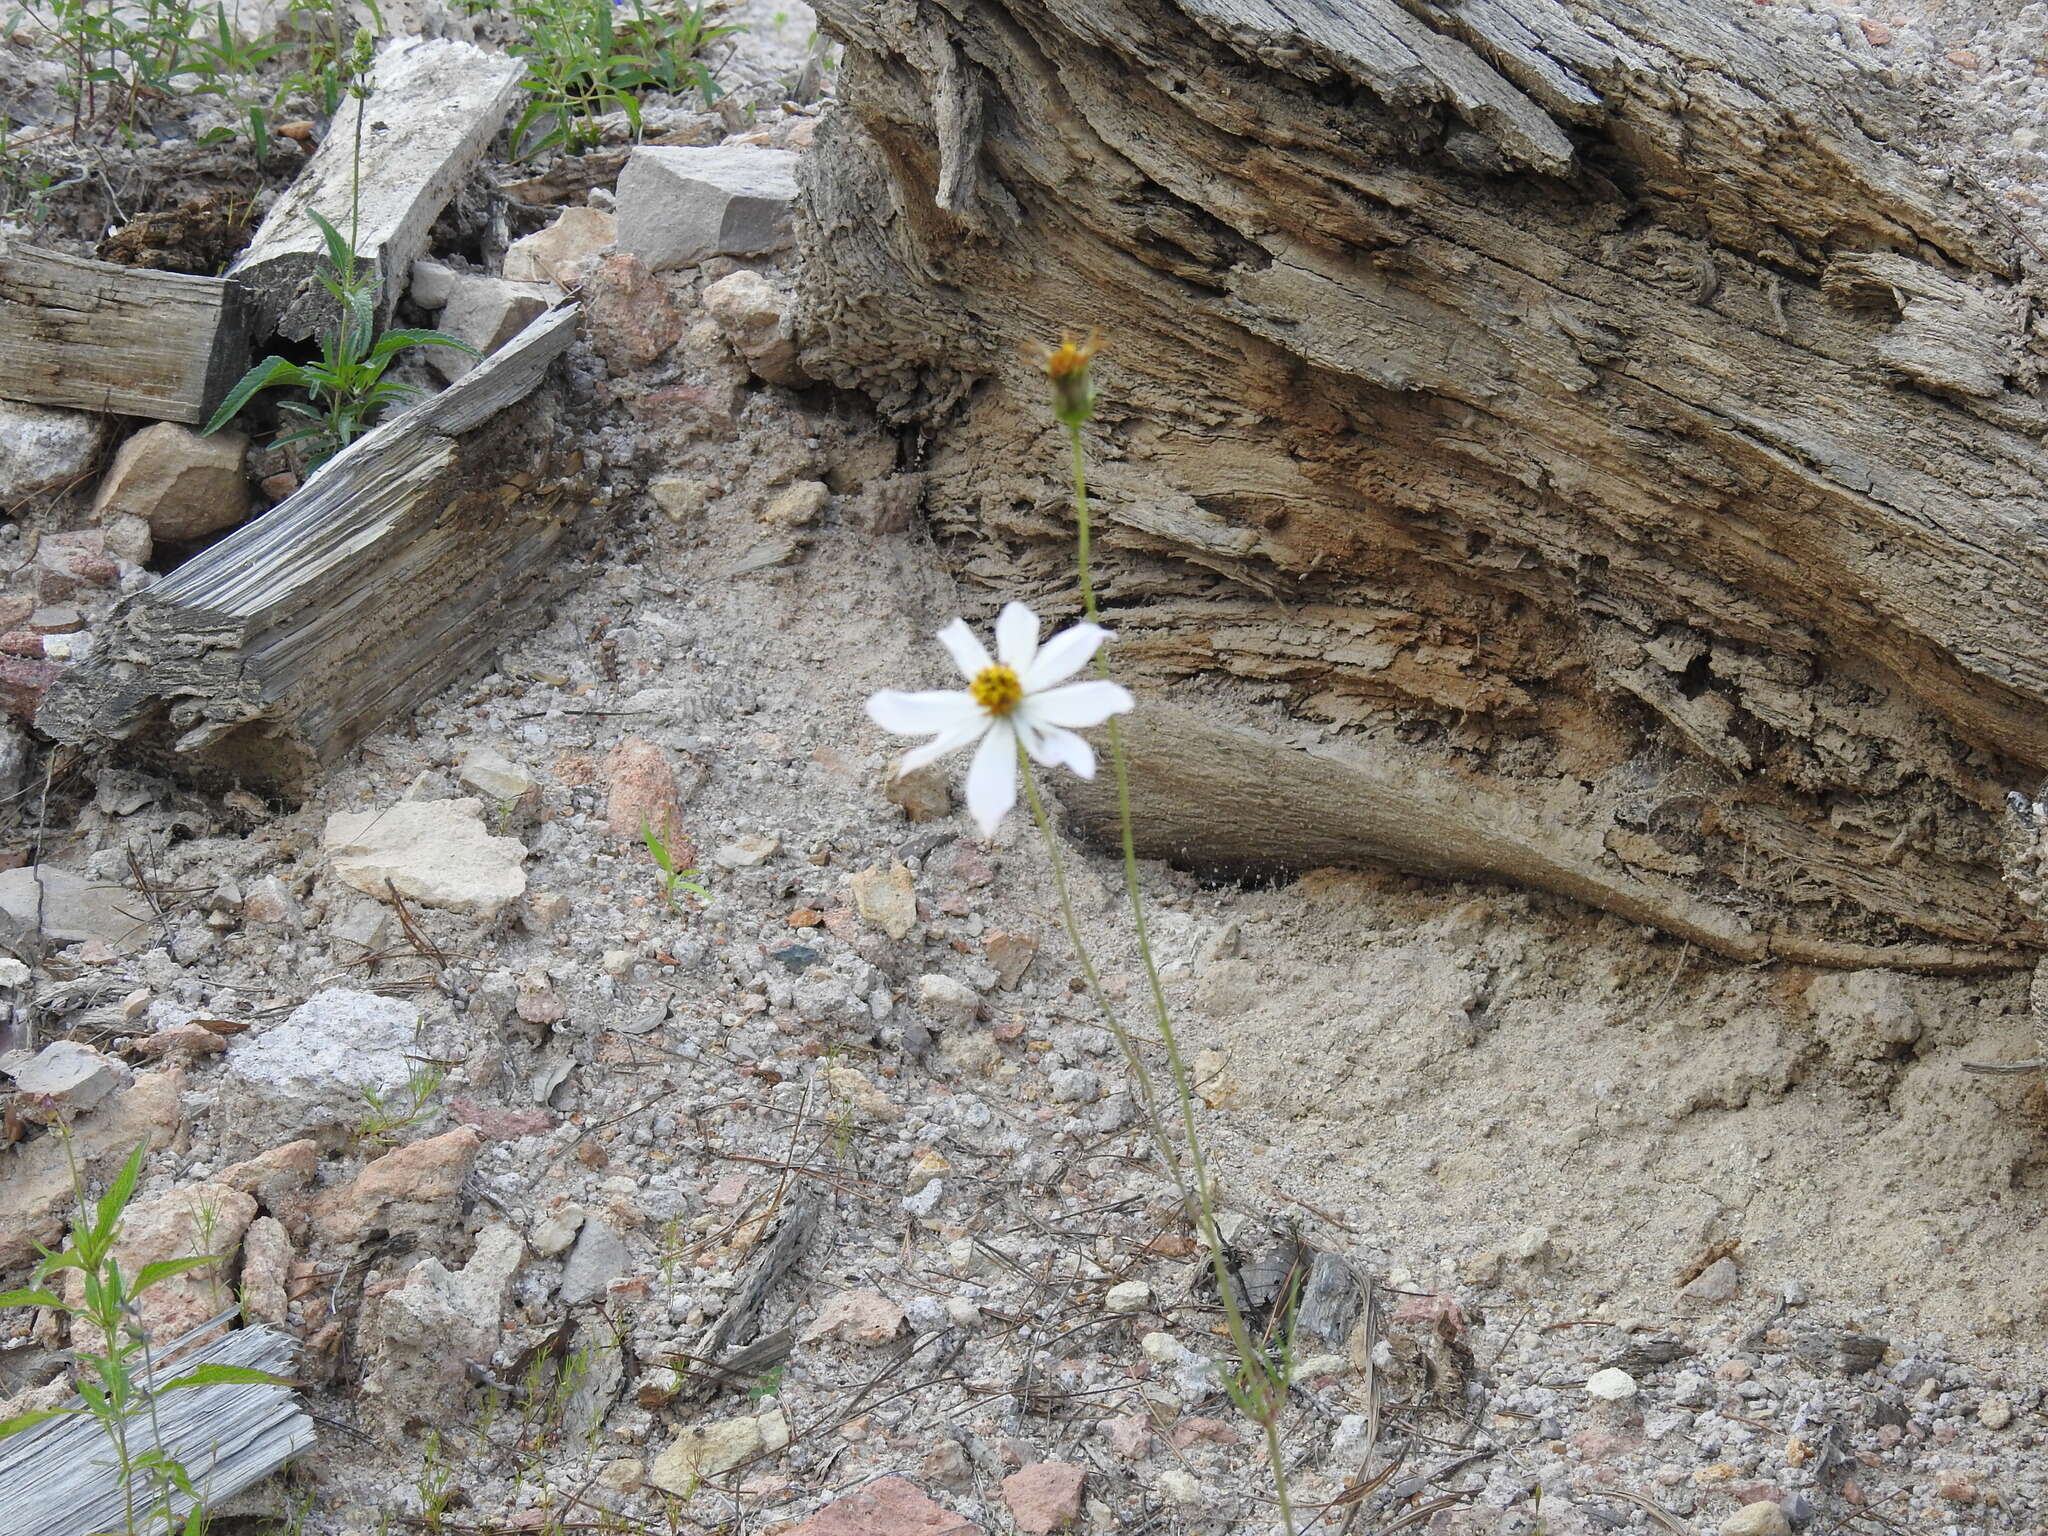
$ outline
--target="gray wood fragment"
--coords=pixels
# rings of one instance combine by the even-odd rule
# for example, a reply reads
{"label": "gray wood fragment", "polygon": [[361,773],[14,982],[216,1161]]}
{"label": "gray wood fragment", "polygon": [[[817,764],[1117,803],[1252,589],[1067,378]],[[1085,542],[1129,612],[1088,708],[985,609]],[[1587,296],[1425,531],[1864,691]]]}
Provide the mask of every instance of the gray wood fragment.
{"label": "gray wood fragment", "polygon": [[1364,1289],[1348,1262],[1331,1251],[1316,1253],[1304,1282],[1295,1315],[1296,1332],[1334,1349],[1342,1349],[1364,1307]]}
{"label": "gray wood fragment", "polygon": [[20,401],[197,425],[204,422],[249,364],[250,338],[241,289],[232,280],[134,268],[43,250],[0,235],[0,396]]}
{"label": "gray wood fragment", "polygon": [[[206,1503],[214,1505],[268,1476],[314,1444],[315,1427],[290,1388],[271,1385],[222,1385],[186,1389],[161,1395],[155,1402],[156,1441],[152,1441],[149,1417],[139,1417],[129,1425],[133,1455],[157,1446],[183,1467]],[[50,1420],[0,1442],[0,1524],[9,1536],[85,1536],[121,1528],[123,1497],[103,1428],[89,1415]],[[160,1363],[149,1381],[170,1381],[201,1364],[224,1364],[289,1375],[298,1345],[287,1334],[259,1325],[230,1332],[167,1365]],[[173,1498],[173,1512],[182,1517],[192,1504],[181,1494]],[[142,1520],[137,1525],[161,1529],[161,1518]]]}
{"label": "gray wood fragment", "polygon": [[[2048,945],[2048,924],[2003,885],[1997,852],[2003,792],[2048,770],[2047,428],[2028,241],[1991,191],[1926,160],[1923,123],[1949,105],[1767,6],[1561,0],[957,0],[904,27],[860,0],[817,0],[821,28],[846,46],[835,108],[800,167],[799,364],[924,437],[925,512],[974,619],[1014,597],[1059,603],[1072,589],[1074,523],[1050,435],[1045,384],[1019,346],[1099,327],[1102,414],[1089,431],[1096,587],[1118,641],[1109,664],[1144,696],[1129,724],[1142,851],[1224,871],[1284,876],[1358,863],[1532,887],[1590,903],[1734,958],[1951,971],[2028,966]],[[1092,833],[1115,824],[1103,779],[1061,787]]]}
{"label": "gray wood fragment", "polygon": [[495,651],[510,618],[546,596],[561,575],[550,556],[585,495],[578,458],[559,449],[552,394],[536,386],[576,333],[574,306],[546,314],[452,387],[375,428],[317,471],[298,492],[119,607],[90,659],[73,667],[53,686],[38,715],[39,728],[64,742],[135,742],[185,770],[211,768],[288,789]]}
{"label": "gray wood fragment", "polygon": [[[316,211],[353,242],[358,261],[374,270],[381,290],[380,319],[387,319],[408,279],[411,263],[423,254],[432,223],[495,136],[517,94],[524,67],[518,58],[453,40],[400,37],[386,42],[375,59],[368,99],[346,101],[312,159],[272,208],[231,271],[248,289],[259,333],[304,339],[327,326],[335,306],[318,279],[328,271],[323,235],[307,214]],[[357,167],[357,122],[363,122]]]}

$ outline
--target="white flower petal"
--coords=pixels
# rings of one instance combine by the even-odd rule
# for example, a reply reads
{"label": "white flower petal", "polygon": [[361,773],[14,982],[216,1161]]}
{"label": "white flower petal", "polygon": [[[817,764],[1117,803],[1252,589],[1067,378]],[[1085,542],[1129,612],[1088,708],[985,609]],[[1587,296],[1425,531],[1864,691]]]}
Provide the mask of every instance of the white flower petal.
{"label": "white flower petal", "polygon": [[1000,661],[1016,672],[1021,680],[1029,671],[1037,654],[1040,622],[1036,614],[1022,603],[1012,602],[1005,605],[998,617],[995,628],[996,652]]}
{"label": "white flower petal", "polygon": [[964,678],[971,681],[992,664],[986,649],[963,619],[956,618],[938,632],[936,637],[947,650]]}
{"label": "white flower petal", "polygon": [[904,754],[896,769],[899,775],[913,772],[975,741],[989,725],[988,718],[977,709],[974,715],[935,737],[930,741]]}
{"label": "white flower petal", "polygon": [[1051,687],[1073,675],[1091,659],[1102,642],[1112,637],[1111,632],[1099,625],[1083,622],[1062,631],[1038,650],[1029,671],[1021,676],[1027,693]]}
{"label": "white flower petal", "polygon": [[1015,806],[1017,795],[1016,734],[1007,720],[994,721],[975,754],[966,783],[966,797],[968,809],[986,837],[993,838],[1003,819]]}
{"label": "white flower petal", "polygon": [[1028,728],[1022,720],[1018,722],[1020,733],[1033,760],[1051,766],[1065,766],[1084,779],[1093,779],[1097,760],[1092,748],[1083,738],[1068,730],[1040,723]]}
{"label": "white flower petal", "polygon": [[1022,705],[1035,725],[1042,727],[1089,727],[1101,724],[1111,716],[1134,709],[1134,700],[1128,691],[1116,683],[1100,680],[1091,680],[1028,694]]}
{"label": "white flower petal", "polygon": [[982,718],[982,711],[968,692],[956,690],[914,692],[882,690],[869,697],[866,707],[869,718],[884,730],[900,735],[926,735],[952,730],[964,720]]}

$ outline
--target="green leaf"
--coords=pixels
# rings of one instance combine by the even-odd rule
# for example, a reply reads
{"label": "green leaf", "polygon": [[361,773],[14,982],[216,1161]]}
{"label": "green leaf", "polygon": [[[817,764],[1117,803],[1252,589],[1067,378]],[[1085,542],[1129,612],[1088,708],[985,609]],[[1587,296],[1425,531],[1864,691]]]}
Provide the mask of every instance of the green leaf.
{"label": "green leaf", "polygon": [[31,1288],[0,1293],[0,1308],[40,1307],[64,1308],[65,1304],[59,1296],[47,1289]]}
{"label": "green leaf", "polygon": [[49,1420],[80,1414],[82,1409],[45,1409],[28,1411],[0,1422],[0,1441]]}
{"label": "green leaf", "polygon": [[331,269],[345,281],[353,277],[355,270],[355,254],[348,241],[333,224],[318,212],[308,209],[308,216],[318,227],[322,235]]}
{"label": "green leaf", "polygon": [[96,1236],[110,1236],[119,1220],[138,1183],[147,1152],[147,1143],[137,1146],[113,1182],[102,1196],[95,1209],[94,1230]]}
{"label": "green leaf", "polygon": [[383,333],[369,353],[369,359],[383,361],[400,351],[413,347],[432,346],[450,347],[480,357],[481,353],[472,345],[434,329],[416,328],[400,328]]}
{"label": "green leaf", "polygon": [[203,430],[202,435],[213,434],[232,420],[254,395],[264,389],[280,384],[304,384],[303,374],[298,366],[283,358],[273,355],[254,365],[232,388]]}
{"label": "green leaf", "polygon": [[220,1256],[210,1254],[148,1263],[136,1276],[129,1295],[138,1295],[159,1283],[180,1274],[219,1263]]}
{"label": "green leaf", "polygon": [[293,1388],[299,1384],[293,1379],[251,1368],[219,1364],[206,1364],[198,1367],[156,1389],[165,1392],[188,1388],[227,1385],[269,1385]]}

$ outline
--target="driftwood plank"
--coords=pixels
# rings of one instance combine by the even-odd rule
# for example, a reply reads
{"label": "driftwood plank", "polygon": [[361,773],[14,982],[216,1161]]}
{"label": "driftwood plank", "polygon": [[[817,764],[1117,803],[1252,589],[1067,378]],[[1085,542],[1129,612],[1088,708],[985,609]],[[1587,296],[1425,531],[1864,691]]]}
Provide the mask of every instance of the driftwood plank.
{"label": "driftwood plank", "polygon": [[204,422],[249,364],[250,339],[240,288],[231,280],[139,269],[44,250],[0,237],[0,396],[26,402],[193,424]]}
{"label": "driftwood plank", "polygon": [[209,765],[243,778],[290,787],[491,654],[502,641],[508,617],[549,591],[551,553],[580,497],[580,460],[558,448],[553,393],[535,388],[576,332],[577,310],[572,305],[543,316],[448,390],[375,429],[320,469],[298,492],[118,608],[91,660],[76,666],[53,687],[38,715],[38,727],[63,742],[135,740],[167,751],[189,768]]}
{"label": "driftwood plank", "polygon": [[[156,1446],[181,1465],[208,1505],[216,1505],[272,1473],[314,1444],[315,1426],[287,1387],[268,1385],[227,1385],[185,1389],[157,1397],[152,1415],[130,1423],[131,1449],[137,1456],[152,1448],[151,1424],[156,1425]],[[7,1536],[88,1536],[121,1528],[124,1516],[122,1493],[102,1427],[91,1416],[50,1420],[0,1443],[0,1499]],[[158,1369],[148,1380],[170,1380],[201,1364],[221,1364],[289,1374],[297,1342],[266,1326],[234,1330]],[[145,1521],[138,1510],[138,1529],[162,1529],[160,1513]],[[174,1512],[182,1518],[192,1503],[182,1495],[174,1497]]]}
{"label": "driftwood plank", "polygon": [[[1139,794],[1149,847],[1194,862],[1280,868],[1372,858],[1431,873],[1507,879],[1583,898],[1733,954],[1952,968],[2026,960],[2048,933],[2002,883],[2005,792],[2048,775],[2047,394],[2040,388],[2034,258],[1996,195],[1925,162],[1923,122],[1963,108],[1914,93],[1846,28],[1819,34],[1768,6],[1609,0],[949,0],[913,30],[861,0],[818,0],[820,27],[846,45],[836,110],[804,160],[799,331],[807,372],[863,392],[919,434],[934,532],[970,588],[1071,603],[1073,529],[1044,392],[1015,343],[1093,324],[1108,334],[1095,460],[1097,580],[1121,675],[1151,690],[1130,734],[1153,745]],[[1191,703],[1213,730],[1147,729],[1154,699]]]}
{"label": "driftwood plank", "polygon": [[[302,340],[329,324],[334,303],[318,280],[328,270],[323,237],[307,214],[317,212],[354,241],[359,261],[377,271],[382,292],[379,317],[387,319],[408,278],[411,262],[424,253],[431,225],[502,125],[524,72],[519,59],[454,40],[401,37],[388,42],[375,58],[368,101],[350,99],[335,116],[326,139],[289,189],[279,198],[230,272],[247,286],[259,331]],[[357,122],[363,124],[357,165]]]}

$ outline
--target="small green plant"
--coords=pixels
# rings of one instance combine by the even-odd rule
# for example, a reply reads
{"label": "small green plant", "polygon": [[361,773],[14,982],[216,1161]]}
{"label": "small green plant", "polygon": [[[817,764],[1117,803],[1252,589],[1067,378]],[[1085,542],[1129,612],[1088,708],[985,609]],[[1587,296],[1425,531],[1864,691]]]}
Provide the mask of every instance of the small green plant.
{"label": "small green plant", "polygon": [[649,825],[643,825],[642,839],[659,870],[662,896],[671,913],[681,913],[674,893],[681,888],[701,904],[709,903],[710,893],[701,882],[701,870],[695,867],[678,870],[673,854],[662,837]]}
{"label": "small green plant", "polygon": [[525,159],[554,147],[575,155],[591,149],[602,140],[599,118],[612,111],[623,112],[636,136],[642,124],[638,94],[651,89],[676,93],[694,89],[708,107],[720,95],[715,73],[704,60],[710,47],[744,29],[717,21],[715,0],[515,0],[512,13],[527,35],[514,49],[527,61],[525,88],[532,97],[510,132],[514,156]]}
{"label": "small green plant", "polygon": [[748,1396],[750,1403],[758,1404],[764,1399],[779,1393],[786,1368],[786,1362],[778,1362],[763,1374],[749,1391]]}
{"label": "small green plant", "polygon": [[432,1107],[431,1101],[448,1077],[448,1067],[443,1063],[415,1058],[411,1062],[405,1087],[386,1093],[368,1085],[360,1090],[368,1109],[355,1128],[355,1138],[364,1144],[386,1146],[396,1143],[399,1134],[428,1117]]}
{"label": "small green plant", "polygon": [[[91,1414],[105,1432],[120,1485],[125,1536],[137,1536],[150,1525],[172,1536],[200,1536],[205,1524],[204,1502],[183,1466],[164,1452],[155,1403],[166,1392],[210,1385],[241,1384],[292,1385],[287,1379],[248,1368],[214,1364],[198,1366],[167,1382],[155,1383],[150,1339],[139,1324],[138,1298],[157,1285],[180,1274],[219,1263],[219,1255],[204,1254],[146,1264],[132,1276],[124,1274],[115,1252],[120,1224],[141,1176],[147,1145],[138,1146],[101,1198],[88,1208],[82,1175],[74,1158],[71,1167],[78,1208],[69,1246],[58,1252],[43,1250],[28,1287],[0,1294],[0,1307],[46,1307],[71,1319],[77,1390],[85,1406],[30,1411],[0,1423],[0,1440],[55,1418]],[[72,1303],[51,1284],[53,1277],[77,1270],[82,1303]],[[72,1155],[68,1132],[60,1126],[67,1155]],[[190,1504],[182,1518],[175,1508],[181,1498]]]}
{"label": "small green plant", "polygon": [[330,270],[320,280],[340,308],[337,322],[321,337],[319,361],[301,365],[274,354],[257,363],[233,387],[203,431],[209,435],[224,426],[261,390],[280,387],[303,388],[310,399],[281,401],[278,408],[304,423],[274,439],[274,446],[307,443],[309,466],[315,467],[351,444],[384,408],[417,395],[419,389],[385,377],[386,371],[402,352],[421,346],[443,346],[478,355],[472,346],[436,330],[406,327],[376,334],[376,285],[358,267],[352,246],[327,219],[309,210],[323,237]]}
{"label": "small green plant", "polygon": [[419,1501],[419,1521],[423,1528],[437,1536],[444,1528],[444,1518],[459,1492],[455,1468],[444,1458],[442,1442],[438,1431],[429,1430],[425,1439],[422,1466],[414,1487]]}
{"label": "small green plant", "polygon": [[660,872],[663,899],[672,912],[680,911],[674,895],[678,889],[683,890],[701,905],[710,903],[711,893],[701,881],[701,870],[694,866],[678,870],[673,854],[664,841],[651,827],[644,827],[643,839]]}

